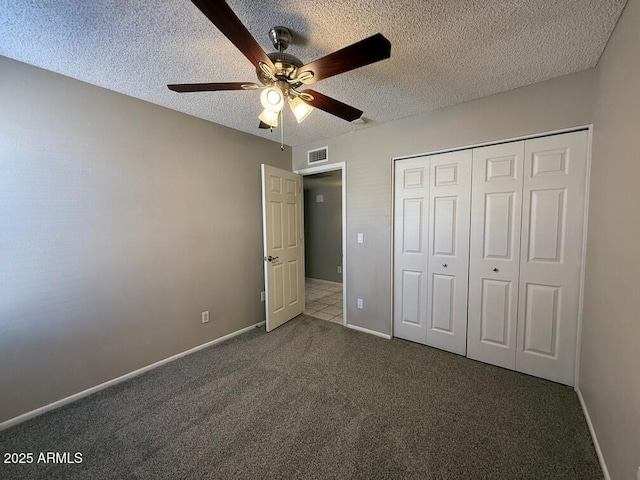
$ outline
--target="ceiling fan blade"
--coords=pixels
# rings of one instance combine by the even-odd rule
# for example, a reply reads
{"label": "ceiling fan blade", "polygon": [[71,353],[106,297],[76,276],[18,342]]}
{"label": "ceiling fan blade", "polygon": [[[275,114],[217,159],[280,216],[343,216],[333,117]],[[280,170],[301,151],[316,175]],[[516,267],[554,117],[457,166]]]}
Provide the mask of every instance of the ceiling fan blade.
{"label": "ceiling fan blade", "polygon": [[379,33],[374,35],[328,55],[312,62],[299,68],[300,75],[307,71],[313,72],[313,77],[303,80],[303,83],[308,84],[314,83],[320,80],[364,66],[390,57],[391,42]]}
{"label": "ceiling fan blade", "polygon": [[275,73],[275,68],[271,60],[224,0],[191,0],[202,12],[249,60],[258,69],[260,63],[264,63]]}
{"label": "ceiling fan blade", "polygon": [[357,109],[344,103],[324,95],[313,90],[305,90],[300,93],[307,93],[313,95],[313,100],[302,99],[304,102],[312,106],[350,122],[362,117],[363,111]]}
{"label": "ceiling fan blade", "polygon": [[167,86],[170,90],[183,93],[186,92],[220,91],[227,90],[251,90],[259,88],[260,86],[252,82],[226,82],[222,83],[204,83],[182,84],[171,84]]}
{"label": "ceiling fan blade", "polygon": [[268,129],[273,128],[270,125],[262,121],[260,121],[259,125],[259,129]]}

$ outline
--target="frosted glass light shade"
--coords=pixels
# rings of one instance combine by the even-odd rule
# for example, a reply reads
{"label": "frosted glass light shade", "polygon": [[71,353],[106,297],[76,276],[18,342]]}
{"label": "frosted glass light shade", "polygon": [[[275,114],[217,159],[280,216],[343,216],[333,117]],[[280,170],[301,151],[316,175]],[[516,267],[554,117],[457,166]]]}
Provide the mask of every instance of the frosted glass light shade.
{"label": "frosted glass light shade", "polygon": [[269,111],[276,113],[280,111],[283,107],[284,103],[284,98],[282,92],[278,88],[270,87],[263,90],[260,97],[261,103],[264,108]]}
{"label": "frosted glass light shade", "polygon": [[279,113],[277,112],[273,112],[266,109],[257,117],[263,122],[271,126],[272,127],[277,127],[278,125],[278,119]]}
{"label": "frosted glass light shade", "polygon": [[313,108],[298,97],[297,97],[289,102],[290,107],[296,118],[298,123],[300,123],[312,112]]}

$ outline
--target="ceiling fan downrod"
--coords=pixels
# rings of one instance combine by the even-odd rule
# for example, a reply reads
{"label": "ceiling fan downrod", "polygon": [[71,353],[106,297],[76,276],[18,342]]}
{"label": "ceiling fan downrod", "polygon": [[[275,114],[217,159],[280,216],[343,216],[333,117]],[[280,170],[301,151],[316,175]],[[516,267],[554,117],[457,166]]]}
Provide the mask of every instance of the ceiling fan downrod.
{"label": "ceiling fan downrod", "polygon": [[293,39],[293,34],[290,29],[282,26],[277,26],[270,29],[268,33],[271,41],[275,49],[281,52],[287,49],[289,45]]}

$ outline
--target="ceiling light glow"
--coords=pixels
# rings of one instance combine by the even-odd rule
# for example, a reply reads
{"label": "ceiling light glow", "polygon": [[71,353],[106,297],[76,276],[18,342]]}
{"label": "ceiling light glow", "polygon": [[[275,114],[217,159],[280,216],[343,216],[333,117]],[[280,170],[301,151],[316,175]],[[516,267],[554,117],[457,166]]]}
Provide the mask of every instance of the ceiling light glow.
{"label": "ceiling light glow", "polygon": [[290,101],[289,105],[296,118],[298,123],[300,123],[312,112],[313,108],[302,100],[301,98],[297,97]]}
{"label": "ceiling light glow", "polygon": [[260,98],[262,106],[267,110],[271,112],[277,113],[283,108],[284,102],[284,97],[281,91],[277,88],[273,87],[270,87],[263,90]]}
{"label": "ceiling light glow", "polygon": [[277,127],[278,125],[278,119],[279,113],[277,112],[273,112],[269,110],[265,109],[259,116],[258,118],[263,122],[268,125],[272,127]]}

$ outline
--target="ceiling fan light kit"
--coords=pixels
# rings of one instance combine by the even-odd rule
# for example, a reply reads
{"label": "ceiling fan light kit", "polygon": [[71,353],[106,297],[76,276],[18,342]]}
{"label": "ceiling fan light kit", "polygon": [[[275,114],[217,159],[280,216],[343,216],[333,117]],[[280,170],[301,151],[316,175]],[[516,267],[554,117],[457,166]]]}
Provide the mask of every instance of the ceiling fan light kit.
{"label": "ceiling fan light kit", "polygon": [[305,64],[295,56],[284,51],[294,39],[294,35],[288,28],[281,26],[273,27],[269,32],[269,38],[277,52],[265,53],[260,46],[224,0],[191,0],[196,6],[247,58],[255,66],[258,79],[262,85],[250,82],[204,83],[198,84],[177,84],[167,85],[169,89],[179,93],[228,90],[249,90],[262,89],[260,101],[264,109],[258,117],[260,121],[259,128],[273,128],[278,126],[278,116],[282,117],[282,110],[286,98],[298,124],[308,117],[314,107],[350,122],[362,117],[362,111],[312,90],[297,90],[301,87],[335,75],[356,69],[390,57],[391,44],[382,34],[378,33],[310,63]]}
{"label": "ceiling fan light kit", "polygon": [[296,97],[290,100],[289,105],[296,118],[297,122],[300,123],[312,112],[313,108],[302,100],[301,97]]}
{"label": "ceiling fan light kit", "polygon": [[268,87],[262,91],[260,98],[263,107],[267,110],[276,113],[280,111],[283,107],[284,103],[284,94],[279,88],[275,87]]}
{"label": "ceiling fan light kit", "polygon": [[267,109],[264,109],[258,118],[262,122],[266,124],[270,127],[274,128],[278,126],[278,122],[279,112],[274,112]]}

